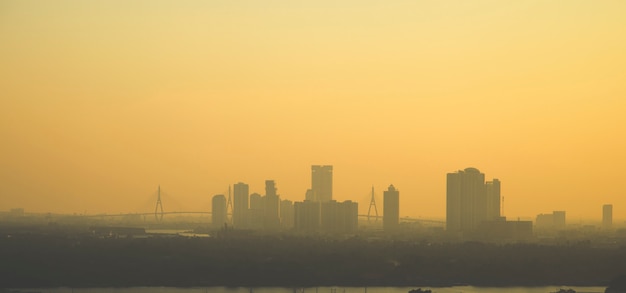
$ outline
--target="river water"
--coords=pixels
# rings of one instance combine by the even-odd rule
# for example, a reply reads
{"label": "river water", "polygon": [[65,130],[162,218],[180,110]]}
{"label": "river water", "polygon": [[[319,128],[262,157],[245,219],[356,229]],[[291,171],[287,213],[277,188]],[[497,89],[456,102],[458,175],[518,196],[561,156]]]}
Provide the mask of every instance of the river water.
{"label": "river water", "polygon": [[[417,287],[335,287],[299,288],[262,287],[256,288],[230,287],[188,288],[157,287],[133,287],[129,288],[68,288],[34,289],[21,289],[13,292],[70,293],[103,293],[107,292],[124,293],[149,293],[153,292],[162,293],[271,293],[378,293],[406,293],[412,289],[416,289]],[[488,287],[454,286],[456,287],[432,288],[424,287],[421,289],[430,289],[434,293],[457,293],[461,292],[466,293],[542,293],[555,292],[562,288],[565,289],[573,289],[578,293],[604,293],[605,287],[571,287],[565,286],[559,287],[555,286],[543,287]]]}

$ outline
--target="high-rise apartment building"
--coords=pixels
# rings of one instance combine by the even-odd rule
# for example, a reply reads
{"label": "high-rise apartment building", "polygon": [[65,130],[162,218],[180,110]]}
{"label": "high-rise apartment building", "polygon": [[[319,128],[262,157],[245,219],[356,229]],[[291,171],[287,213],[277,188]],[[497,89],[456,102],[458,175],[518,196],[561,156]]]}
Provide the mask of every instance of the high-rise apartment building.
{"label": "high-rise apartment building", "polygon": [[320,227],[321,205],[319,201],[308,201],[306,200],[302,202],[294,202],[294,226],[297,231],[302,232],[318,232]]}
{"label": "high-rise apartment building", "polygon": [[467,168],[456,172],[447,174],[446,209],[446,230],[453,232],[467,232],[474,231],[482,222],[489,221],[500,220],[501,198],[500,192],[501,184],[498,178],[485,183],[485,175],[475,168]]}
{"label": "high-rise apartment building", "polygon": [[248,204],[249,198],[249,188],[248,184],[242,183],[240,182],[234,185],[233,210],[233,226],[237,228],[241,228],[247,225]]}
{"label": "high-rise apartment building", "polygon": [[321,203],[321,230],[326,233],[337,234],[353,233],[357,232],[358,224],[358,203],[350,201],[338,202],[333,200],[327,202]]}
{"label": "high-rise apartment building", "polygon": [[390,185],[387,191],[384,191],[383,202],[383,228],[385,231],[396,230],[399,225],[399,191],[392,185]]}
{"label": "high-rise apartment building", "polygon": [[246,227],[255,230],[261,230],[264,228],[265,208],[265,198],[260,195],[261,194],[255,193],[251,193],[249,199],[249,206],[248,213],[246,219]]}
{"label": "high-rise apartment building", "polygon": [[221,194],[213,196],[212,201],[212,225],[217,228],[224,227],[227,223],[227,204],[226,197]]}
{"label": "high-rise apartment building", "polygon": [[286,200],[281,200],[280,205],[280,211],[281,225],[284,229],[285,228],[289,229],[294,227],[294,205],[292,201],[288,200],[284,199]]}
{"label": "high-rise apartment building", "polygon": [[313,201],[305,201],[301,202],[295,202],[293,206],[294,208],[294,227],[296,231],[308,233],[315,232],[320,232],[334,234],[356,233],[358,228],[358,203],[350,201],[338,202],[334,200],[325,202]]}
{"label": "high-rise apartment building", "polygon": [[265,199],[265,209],[264,223],[265,229],[269,229],[272,230],[280,228],[280,215],[279,211],[280,207],[280,199],[278,195],[274,180],[265,180],[265,188],[266,192]]}
{"label": "high-rise apartment building", "polygon": [[611,204],[606,204],[604,205],[603,206],[602,213],[602,217],[603,227],[606,228],[611,228],[612,224],[613,212],[613,205]]}
{"label": "high-rise apartment building", "polygon": [[325,202],[332,200],[332,184],[333,166],[329,165],[312,165],[311,169],[312,173],[312,185],[311,189],[313,193],[312,195],[316,201]]}

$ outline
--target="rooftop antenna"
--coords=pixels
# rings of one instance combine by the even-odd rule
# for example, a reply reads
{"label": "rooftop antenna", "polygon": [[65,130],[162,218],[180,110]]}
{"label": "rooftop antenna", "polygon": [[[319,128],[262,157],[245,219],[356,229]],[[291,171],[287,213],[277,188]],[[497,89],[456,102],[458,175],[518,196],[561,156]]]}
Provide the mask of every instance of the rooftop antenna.
{"label": "rooftop antenna", "polygon": [[368,214],[367,216],[368,222],[371,222],[371,220],[372,214],[371,216],[372,207],[374,208],[375,216],[375,222],[379,221],[378,220],[378,213],[376,204],[375,200],[374,191],[374,186],[372,186],[371,193],[371,197],[370,204],[368,210]]}
{"label": "rooftop antenna", "polygon": [[[155,219],[159,222],[163,220],[164,213],[161,199],[161,195],[160,184],[158,187],[158,195],[155,210]],[[159,214],[159,210],[160,208],[160,212]]]}

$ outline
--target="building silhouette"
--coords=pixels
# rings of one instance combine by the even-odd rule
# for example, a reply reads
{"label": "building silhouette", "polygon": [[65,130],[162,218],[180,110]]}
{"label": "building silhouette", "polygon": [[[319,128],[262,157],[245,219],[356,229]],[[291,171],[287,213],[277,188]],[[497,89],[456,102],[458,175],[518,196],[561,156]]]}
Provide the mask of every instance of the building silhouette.
{"label": "building silhouette", "polygon": [[219,228],[224,227],[227,223],[227,205],[226,198],[223,194],[219,194],[212,197],[212,224],[215,228]]}
{"label": "building silhouette", "polygon": [[550,214],[539,214],[536,218],[535,225],[538,230],[562,230],[566,228],[566,211],[554,211]]}
{"label": "building silhouette", "polygon": [[302,202],[294,202],[294,227],[296,231],[303,232],[318,232],[320,228],[320,219],[321,203],[318,201],[310,201],[306,200]]}
{"label": "building silhouette", "polygon": [[264,208],[264,201],[262,197],[259,193],[251,193],[249,199],[249,209],[252,210],[263,210]]}
{"label": "building silhouette", "polygon": [[358,229],[358,203],[348,200],[341,203],[342,207],[342,212],[343,214],[341,219],[344,233],[356,233]]}
{"label": "building silhouette", "polygon": [[468,232],[475,231],[480,224],[486,221],[496,221],[501,219],[500,211],[501,207],[500,196],[501,183],[497,178],[492,181],[485,182],[485,175],[475,168],[468,168],[447,174],[446,205],[446,230],[452,232]]}
{"label": "building silhouette", "polygon": [[233,226],[237,228],[245,228],[247,224],[248,220],[247,221],[249,194],[249,188],[248,184],[242,183],[240,182],[234,185],[233,210]]}
{"label": "building silhouette", "polygon": [[265,229],[271,230],[275,230],[280,228],[280,198],[279,198],[274,180],[265,180],[265,188],[266,194],[264,198],[265,200],[264,225]]}
{"label": "building silhouette", "polygon": [[314,189],[307,189],[305,196],[305,200],[310,201],[318,201],[313,190]]}
{"label": "building silhouette", "polygon": [[384,190],[383,203],[383,228],[385,231],[389,231],[398,229],[399,223],[399,191],[391,184],[385,192]]}
{"label": "building silhouette", "polygon": [[294,220],[295,222],[294,215],[294,205],[292,201],[284,199],[286,200],[280,200],[280,212],[281,226],[286,229],[290,229],[294,227]]}
{"label": "building silhouette", "polygon": [[302,202],[295,202],[293,206],[294,208],[294,227],[296,231],[303,233],[317,233],[340,234],[345,234],[356,233],[358,228],[358,203],[351,201],[338,202],[334,200],[323,202],[306,200]]}
{"label": "building silhouette", "polygon": [[613,205],[611,204],[605,204],[604,206],[603,204],[602,215],[602,219],[603,227],[607,229],[611,228],[612,226],[613,209]]}
{"label": "building silhouette", "polygon": [[312,174],[311,172],[312,180],[311,179],[312,187],[311,186],[312,193],[311,198],[316,201],[325,202],[329,201],[333,199],[332,188],[332,184],[333,166],[329,165],[312,165],[311,168]]}
{"label": "building silhouette", "polygon": [[260,230],[264,228],[265,206],[265,198],[257,193],[252,193],[250,196],[250,203],[248,213],[246,219],[246,227],[257,230]]}
{"label": "building silhouette", "polygon": [[501,217],[501,182],[497,179],[493,179],[492,181],[488,181],[485,183],[486,201],[487,206],[486,208],[487,215],[486,213],[487,220],[495,220]]}
{"label": "building silhouette", "polygon": [[553,211],[554,227],[556,229],[562,230],[566,228],[566,212],[564,211]]}
{"label": "building silhouette", "polygon": [[355,233],[358,228],[358,203],[350,201],[338,202],[334,200],[321,203],[321,231],[332,234],[338,234]]}

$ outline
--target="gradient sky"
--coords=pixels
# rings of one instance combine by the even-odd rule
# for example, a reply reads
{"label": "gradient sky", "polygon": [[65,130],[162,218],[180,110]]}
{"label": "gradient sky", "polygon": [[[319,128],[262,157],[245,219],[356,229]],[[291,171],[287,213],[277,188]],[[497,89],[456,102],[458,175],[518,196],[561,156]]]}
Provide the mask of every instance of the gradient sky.
{"label": "gradient sky", "polygon": [[615,217],[626,219],[626,16],[626,1],[351,1],[158,1],[6,1],[0,1],[0,210],[22,207],[31,212],[111,213],[153,211],[157,186],[162,185],[165,210],[209,210],[211,196],[228,191],[228,185],[241,181],[250,184],[251,192],[264,193],[264,179],[274,179],[282,198],[301,201],[310,185],[310,164],[334,164],[334,198],[356,200],[366,212],[371,185],[375,185],[382,210],[382,190],[392,183],[401,191],[401,216],[441,217],[445,215],[445,173],[476,166],[490,178],[500,178],[505,199],[504,214],[510,218],[531,217],[556,210],[567,210],[569,221],[601,218],[601,204],[613,203]]}

